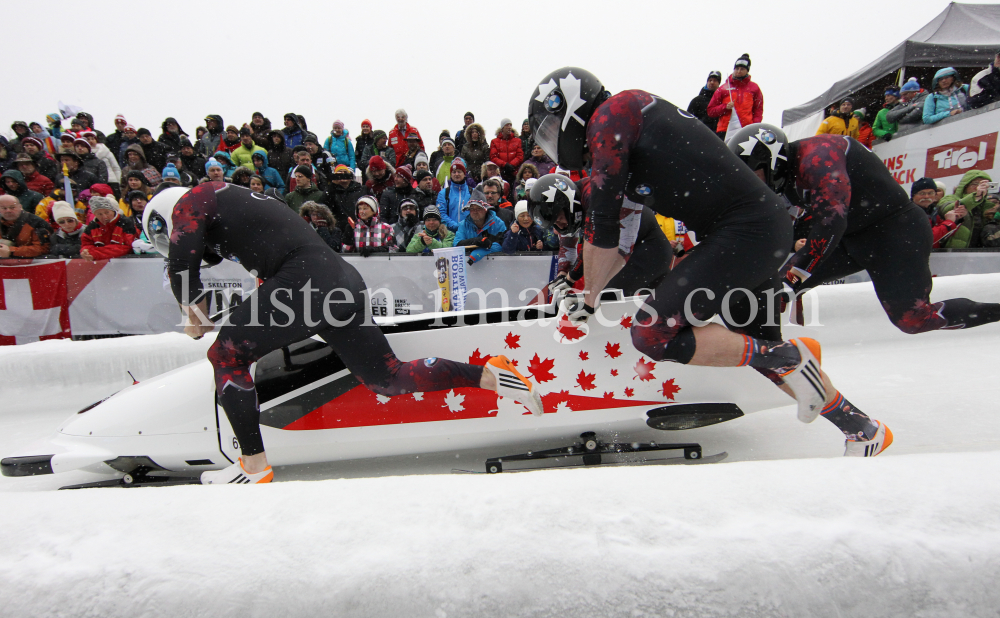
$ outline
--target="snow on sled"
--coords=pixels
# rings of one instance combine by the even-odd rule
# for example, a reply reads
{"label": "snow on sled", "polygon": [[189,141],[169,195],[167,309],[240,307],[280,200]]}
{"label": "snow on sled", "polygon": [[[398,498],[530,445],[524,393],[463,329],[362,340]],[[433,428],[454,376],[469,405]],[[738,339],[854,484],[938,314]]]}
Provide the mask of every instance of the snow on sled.
{"label": "snow on sled", "polygon": [[[632,348],[630,330],[640,299],[619,297],[603,301],[599,317],[580,329],[557,323],[552,306],[404,316],[378,320],[400,359],[439,357],[483,365],[493,355],[504,354],[540,388],[546,414],[538,418],[512,400],[481,389],[469,388],[383,397],[361,385],[328,346],[310,338],[267,355],[255,365],[263,437],[270,463],[277,466],[480,448],[496,448],[498,457],[514,445],[568,445],[585,431],[605,438],[621,438],[652,429],[681,430],[727,421],[751,412],[788,404],[788,398],[755,371],[745,368],[706,368],[654,362]],[[216,403],[212,367],[205,359],[133,385],[70,416],[49,439],[6,456],[0,463],[4,476],[23,476],[80,470],[145,480],[156,475],[197,476],[201,471],[224,468],[239,457],[239,446],[223,410]]]}

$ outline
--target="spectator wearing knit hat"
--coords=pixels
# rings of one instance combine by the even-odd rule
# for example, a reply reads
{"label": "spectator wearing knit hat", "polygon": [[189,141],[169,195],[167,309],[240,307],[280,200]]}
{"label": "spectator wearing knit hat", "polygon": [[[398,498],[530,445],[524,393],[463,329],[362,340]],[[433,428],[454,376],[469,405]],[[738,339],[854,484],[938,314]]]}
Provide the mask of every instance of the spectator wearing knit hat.
{"label": "spectator wearing knit hat", "polygon": [[925,177],[919,179],[911,185],[911,201],[927,215],[932,229],[933,248],[940,248],[942,242],[952,235],[958,227],[957,220],[959,216],[963,216],[967,213],[964,207],[955,208],[943,215],[938,210],[937,186],[933,180]]}
{"label": "spectator wearing knit hat", "polygon": [[442,220],[449,229],[457,230],[460,222],[467,214],[466,207],[471,196],[471,191],[466,181],[467,170],[464,161],[460,158],[453,161],[450,170],[450,176],[444,187],[438,194],[436,201]]}
{"label": "spectator wearing knit hat", "polygon": [[165,166],[166,162],[167,148],[161,143],[155,142],[149,130],[145,128],[141,128],[135,133],[143,150],[146,161],[154,168],[158,170]]}
{"label": "spectator wearing knit hat", "polygon": [[[401,203],[405,200],[413,198],[413,178],[408,167],[403,166],[395,170],[393,177],[393,186],[385,189],[379,198],[380,214],[381,220],[389,224],[394,224],[398,221]],[[402,247],[407,243],[400,243]]]}
{"label": "spectator wearing knit hat", "polygon": [[859,119],[853,114],[854,102],[853,97],[845,97],[838,106],[838,111],[831,114],[822,122],[817,130],[816,135],[828,134],[849,136],[855,139],[859,139]]}
{"label": "spectator wearing knit hat", "polygon": [[371,121],[366,119],[361,122],[361,132],[355,140],[355,144],[356,168],[363,170],[367,169],[367,160],[362,158],[366,148],[374,145],[374,136]]}
{"label": "spectator wearing knit hat", "polygon": [[345,125],[342,120],[337,119],[333,123],[330,134],[325,141],[323,145],[323,149],[331,154],[335,159],[337,165],[342,164],[346,165],[352,169],[356,168],[356,153],[354,145],[351,141],[349,133],[346,129]]}
{"label": "spectator wearing knit hat", "polygon": [[434,186],[437,181],[428,170],[419,170],[414,175],[414,181],[415,185],[412,196],[416,202],[418,207],[418,215],[422,218],[423,214],[428,206],[436,204],[437,197],[440,187],[436,188]]}
{"label": "spectator wearing knit hat", "polygon": [[40,173],[54,182],[61,168],[52,157],[49,156],[44,150],[43,144],[36,137],[26,137],[21,142],[21,146],[24,153],[32,157]]}
{"label": "spectator wearing knit hat", "polygon": [[[80,156],[72,149],[68,149],[61,152],[59,156],[59,161],[68,171],[68,177],[71,183],[72,189],[75,195],[84,190],[88,189],[94,184],[98,182],[98,178],[83,167],[83,162]],[[63,188],[63,176],[61,173],[57,178],[55,184],[57,188]]]}
{"label": "spectator wearing knit hat", "polygon": [[162,182],[171,184],[177,186],[182,186],[182,181],[181,176],[175,165],[172,163],[168,163],[161,172]]}
{"label": "spectator wearing knit hat", "polygon": [[396,246],[402,249],[407,248],[415,234],[421,226],[416,202],[412,198],[407,198],[402,200],[399,206],[399,215],[397,220],[392,226],[394,234],[396,238]]}
{"label": "spectator wearing knit hat", "polygon": [[546,233],[534,221],[528,210],[528,204],[527,200],[520,200],[514,208],[515,221],[511,224],[503,239],[502,247],[505,254],[512,254],[519,251],[541,251],[545,249],[544,237]]}
{"label": "spectator wearing knit hat", "polygon": [[900,103],[886,114],[886,120],[897,125],[916,124],[921,124],[923,120],[924,105],[929,93],[923,90],[915,77],[911,77],[900,89]]}
{"label": "spectator wearing knit hat", "polygon": [[464,209],[467,215],[461,221],[455,235],[455,246],[464,246],[469,257],[469,263],[472,264],[484,258],[489,254],[502,252],[502,240],[506,232],[506,227],[487,202],[482,192],[474,189]]}
{"label": "spectator wearing knit hat", "polygon": [[892,136],[898,129],[898,123],[889,122],[887,116],[890,111],[898,105],[900,92],[894,88],[889,88],[884,93],[884,103],[883,108],[879,110],[872,125],[872,131],[876,139],[891,140]]}
{"label": "spectator wearing knit hat", "polygon": [[430,254],[433,249],[449,247],[453,246],[455,234],[442,223],[441,216],[436,206],[431,205],[426,208],[422,218],[424,224],[418,227],[406,248],[407,253],[419,253]]}
{"label": "spectator wearing knit hat", "polygon": [[733,72],[713,94],[708,106],[708,116],[719,118],[715,131],[722,137],[748,125],[761,122],[763,117],[763,95],[758,85],[752,81],[749,73],[751,62],[748,54],[743,54],[735,61]]}
{"label": "spectator wearing knit hat", "polygon": [[[430,154],[429,159],[429,168],[433,170],[436,169],[443,155],[441,146],[446,138],[451,139],[451,133],[446,129],[439,134],[439,145],[437,150]],[[454,139],[451,144],[455,144]],[[457,147],[455,151],[457,154]]]}
{"label": "spectator wearing knit hat", "polygon": [[365,195],[358,199],[356,206],[356,222],[354,230],[354,250],[362,256],[367,257],[375,253],[386,253],[397,249],[395,236],[392,227],[379,219],[379,206],[377,201],[373,196]]}
{"label": "spectator wearing knit hat", "polygon": [[124,139],[124,130],[128,123],[122,114],[117,114],[114,120],[115,131],[105,137],[104,144],[116,159],[120,161],[118,156],[121,151],[121,145]]}
{"label": "spectator wearing knit hat", "polygon": [[225,168],[218,160],[214,158],[208,160],[205,165],[206,176],[200,181],[201,183],[208,182],[225,182]]}
{"label": "spectator wearing knit hat", "polygon": [[710,129],[715,132],[718,125],[718,117],[712,118],[708,113],[708,105],[716,89],[720,86],[722,79],[720,71],[711,71],[708,75],[705,86],[702,87],[698,95],[691,100],[687,108],[688,112],[696,117],[704,123]]}
{"label": "spectator wearing knit hat", "polygon": [[513,183],[517,169],[524,160],[521,141],[513,130],[512,122],[508,117],[500,120],[500,126],[496,132],[496,137],[490,142],[490,159],[500,168],[501,174],[506,181]]}
{"label": "spectator wearing knit hat", "polygon": [[430,168],[439,182],[443,185],[450,176],[450,170],[452,163],[456,157],[455,144],[449,136],[442,139],[441,148],[441,154],[436,162],[432,159],[429,164]]}
{"label": "spectator wearing knit hat", "polygon": [[394,167],[389,165],[379,156],[373,156],[369,161],[369,165],[366,175],[367,179],[365,185],[369,192],[374,195],[376,200],[380,199],[383,191],[392,184],[392,177],[395,171]]}
{"label": "spectator wearing knit hat", "polygon": [[460,130],[456,132],[454,137],[457,153],[461,153],[462,148],[466,142],[465,130],[473,123],[475,122],[475,115],[470,111],[463,116],[463,126]]}
{"label": "spectator wearing knit hat", "polygon": [[314,201],[321,202],[324,198],[324,194],[313,182],[313,171],[311,167],[307,165],[299,165],[294,169],[293,174],[295,182],[295,188],[291,191],[285,194],[284,202],[297,213],[300,211],[302,205],[308,201]]}
{"label": "spectator wearing knit hat", "polygon": [[86,227],[82,235],[80,256],[89,261],[102,260],[120,257],[131,253],[133,240],[137,237],[135,228],[132,221],[122,216],[114,199],[109,197],[95,196],[90,199],[90,208],[95,218]]}
{"label": "spectator wearing knit hat", "polygon": [[254,166],[252,159],[252,155],[256,153],[264,153],[266,156],[266,150],[258,145],[254,142],[253,133],[249,127],[244,127],[239,130],[240,144],[230,153],[233,163],[237,166],[241,166],[253,172]]}
{"label": "spectator wearing knit hat", "polygon": [[52,216],[58,228],[50,236],[51,244],[49,254],[60,257],[71,258],[80,257],[82,237],[85,227],[76,216],[73,206],[64,201],[57,201],[52,204]]}
{"label": "spectator wearing knit hat", "polygon": [[[109,182],[109,175],[107,165],[96,156],[92,151],[92,146],[86,138],[80,137],[73,141],[74,151],[79,155],[84,169],[94,174],[98,181],[105,184]],[[87,132],[92,134],[94,132]]]}

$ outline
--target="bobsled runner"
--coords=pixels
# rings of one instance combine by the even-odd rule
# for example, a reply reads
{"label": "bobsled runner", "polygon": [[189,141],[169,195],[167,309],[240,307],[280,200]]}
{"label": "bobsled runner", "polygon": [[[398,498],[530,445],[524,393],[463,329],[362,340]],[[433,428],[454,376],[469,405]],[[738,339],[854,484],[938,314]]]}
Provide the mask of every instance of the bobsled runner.
{"label": "bobsled runner", "polygon": [[[610,445],[654,429],[683,430],[731,420],[747,413],[789,404],[789,400],[766,379],[748,368],[704,368],[650,360],[632,347],[630,329],[641,300],[606,292],[599,313],[581,328],[558,322],[553,306],[427,314],[378,319],[394,351],[403,360],[435,356],[484,365],[492,355],[504,354],[539,387],[546,412],[539,418],[517,403],[487,390],[468,388],[387,397],[375,394],[359,383],[329,347],[310,338],[267,355],[253,366],[260,404],[262,433],[270,464],[278,466],[469,449],[496,448],[498,457],[514,445],[565,446],[587,431]],[[181,476],[173,482],[195,479],[202,471],[222,468],[237,460],[240,448],[223,410],[216,402],[212,367],[205,359],[130,386],[71,415],[48,440],[6,455],[0,463],[4,476],[22,476],[82,470],[115,476],[110,485],[165,484],[161,476]]]}

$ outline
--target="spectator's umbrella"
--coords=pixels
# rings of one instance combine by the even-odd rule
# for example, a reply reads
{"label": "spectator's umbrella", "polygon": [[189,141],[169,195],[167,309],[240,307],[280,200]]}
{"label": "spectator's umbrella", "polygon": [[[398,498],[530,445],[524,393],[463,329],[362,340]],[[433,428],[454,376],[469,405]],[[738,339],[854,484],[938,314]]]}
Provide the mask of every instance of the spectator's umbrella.
{"label": "spectator's umbrella", "polygon": [[[916,74],[933,73],[937,68],[946,67],[981,69],[989,63],[1000,48],[1000,4],[966,4],[950,3],[945,10],[917,32],[885,54],[856,73],[835,83],[822,95],[802,105],[783,111],[782,124],[793,140],[794,129],[789,126],[819,114],[816,118],[817,126],[825,108],[851,94],[859,99],[858,106],[881,100],[886,87],[902,84],[907,78]],[[929,78],[921,81],[925,88],[929,86]],[[816,130],[814,125],[809,135]]]}

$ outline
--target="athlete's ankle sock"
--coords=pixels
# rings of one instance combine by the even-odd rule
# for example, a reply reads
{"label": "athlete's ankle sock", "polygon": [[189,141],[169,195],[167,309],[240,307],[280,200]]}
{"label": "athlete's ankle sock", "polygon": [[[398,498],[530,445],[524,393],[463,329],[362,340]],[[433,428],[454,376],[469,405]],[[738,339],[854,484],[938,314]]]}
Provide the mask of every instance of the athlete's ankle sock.
{"label": "athlete's ankle sock", "polygon": [[944,328],[970,328],[1000,321],[1000,303],[981,303],[963,298],[954,298],[941,303],[940,313],[945,319],[947,323]]}
{"label": "athlete's ankle sock", "polygon": [[859,441],[866,441],[874,438],[879,428],[878,423],[858,409],[841,395],[838,391],[833,400],[822,409],[821,415],[840,429],[848,440]]}
{"label": "athlete's ankle sock", "polygon": [[759,369],[770,369],[782,375],[795,368],[801,360],[801,356],[797,348],[793,343],[784,341],[770,341],[757,339],[743,335],[744,343],[744,351],[742,359],[738,366],[749,366]]}

